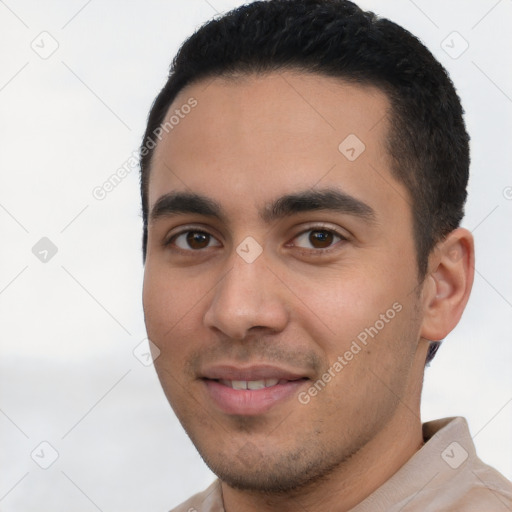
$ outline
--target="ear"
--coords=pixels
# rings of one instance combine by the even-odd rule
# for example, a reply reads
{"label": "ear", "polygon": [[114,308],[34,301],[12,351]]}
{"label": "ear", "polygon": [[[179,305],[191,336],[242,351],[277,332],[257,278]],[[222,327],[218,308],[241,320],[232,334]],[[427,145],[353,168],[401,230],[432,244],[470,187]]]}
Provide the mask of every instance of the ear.
{"label": "ear", "polygon": [[439,242],[429,257],[429,269],[423,291],[424,314],[421,331],[421,336],[432,341],[441,341],[457,325],[468,301],[474,278],[474,243],[472,234],[466,229],[458,228],[451,232],[443,241]]}

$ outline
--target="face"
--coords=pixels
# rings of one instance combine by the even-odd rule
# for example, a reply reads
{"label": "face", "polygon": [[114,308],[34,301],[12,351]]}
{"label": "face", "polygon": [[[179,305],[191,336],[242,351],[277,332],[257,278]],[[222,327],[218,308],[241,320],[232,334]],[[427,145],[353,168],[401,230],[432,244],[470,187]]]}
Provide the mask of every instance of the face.
{"label": "face", "polygon": [[313,75],[284,72],[272,74],[201,82],[182,90],[167,114],[183,113],[155,149],[149,185],[149,223],[143,299],[148,336],[161,352],[154,364],[169,402],[205,461],[221,479],[236,488],[275,491],[297,488],[331,472],[378,437],[391,422],[397,420],[419,376],[413,371],[420,356],[418,346],[421,318],[410,199],[405,187],[392,176],[385,144],[389,103],[385,95],[375,88],[349,85],[339,80]]}

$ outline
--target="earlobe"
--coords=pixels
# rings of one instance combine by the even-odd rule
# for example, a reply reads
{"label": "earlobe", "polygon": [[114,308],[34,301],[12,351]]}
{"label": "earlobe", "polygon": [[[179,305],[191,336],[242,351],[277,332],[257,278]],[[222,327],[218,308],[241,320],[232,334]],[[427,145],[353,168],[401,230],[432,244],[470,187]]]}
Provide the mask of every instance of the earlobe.
{"label": "earlobe", "polygon": [[424,314],[421,333],[421,337],[435,341],[442,340],[458,323],[469,298],[474,278],[474,245],[473,238],[470,232],[463,228],[458,228],[450,233],[443,241],[439,242],[431,254],[429,264],[429,272],[424,289]]}

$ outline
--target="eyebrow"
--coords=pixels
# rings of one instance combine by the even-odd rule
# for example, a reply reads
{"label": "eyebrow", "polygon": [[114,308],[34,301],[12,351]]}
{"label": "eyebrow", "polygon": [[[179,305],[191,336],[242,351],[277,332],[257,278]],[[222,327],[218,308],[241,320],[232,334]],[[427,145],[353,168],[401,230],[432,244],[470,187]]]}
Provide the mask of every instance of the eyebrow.
{"label": "eyebrow", "polygon": [[[375,222],[376,216],[374,209],[362,201],[344,192],[331,188],[319,190],[309,190],[283,196],[265,205],[259,214],[263,221],[268,224],[276,220],[291,216],[298,213],[322,210],[333,211],[354,216],[371,223]],[[214,200],[200,194],[184,192],[173,192],[164,195],[159,198],[152,209],[150,215],[150,222],[154,222],[160,218],[182,214],[196,214],[217,219],[223,222],[227,221],[220,204]]]}
{"label": "eyebrow", "polygon": [[368,222],[374,222],[376,217],[375,211],[369,205],[350,195],[336,189],[329,188],[320,190],[311,190],[283,196],[273,202],[268,204],[260,214],[262,218],[266,223],[270,223],[276,220],[302,212],[321,210],[333,211],[358,217]]}
{"label": "eyebrow", "polygon": [[150,216],[150,221],[153,222],[161,218],[179,214],[197,214],[218,219],[223,220],[222,208],[219,203],[205,196],[193,193],[177,192],[173,192],[162,196],[158,199],[151,211]]}

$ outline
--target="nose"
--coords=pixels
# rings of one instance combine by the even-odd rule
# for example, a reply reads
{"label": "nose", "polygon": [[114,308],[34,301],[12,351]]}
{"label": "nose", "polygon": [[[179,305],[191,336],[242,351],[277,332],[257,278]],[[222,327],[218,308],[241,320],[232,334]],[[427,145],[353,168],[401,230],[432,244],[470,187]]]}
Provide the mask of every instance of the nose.
{"label": "nose", "polygon": [[271,333],[283,331],[289,319],[289,316],[285,300],[285,287],[275,274],[267,265],[263,253],[256,261],[249,263],[243,260],[237,253],[230,260],[232,265],[214,289],[213,296],[203,319],[207,327],[220,331],[225,335],[232,339],[242,340],[255,331],[265,330]]}

